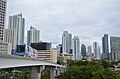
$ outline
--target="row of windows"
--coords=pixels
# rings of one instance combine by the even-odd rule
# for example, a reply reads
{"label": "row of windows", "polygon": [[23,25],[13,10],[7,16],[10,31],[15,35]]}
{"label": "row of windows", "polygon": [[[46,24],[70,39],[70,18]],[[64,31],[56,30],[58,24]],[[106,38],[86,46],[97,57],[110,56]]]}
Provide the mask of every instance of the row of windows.
{"label": "row of windows", "polygon": [[3,5],[7,3],[3,1],[0,1],[0,5],[1,4]]}

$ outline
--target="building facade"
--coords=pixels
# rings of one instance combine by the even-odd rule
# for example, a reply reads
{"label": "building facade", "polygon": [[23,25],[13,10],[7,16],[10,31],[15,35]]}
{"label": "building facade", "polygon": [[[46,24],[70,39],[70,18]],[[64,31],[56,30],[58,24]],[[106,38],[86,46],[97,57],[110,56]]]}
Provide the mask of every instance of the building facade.
{"label": "building facade", "polygon": [[11,55],[12,49],[12,44],[3,42],[0,42],[0,54],[7,54]]}
{"label": "building facade", "polygon": [[50,50],[38,50],[38,58],[42,60],[51,61],[55,63],[57,62],[57,50],[54,48],[50,48]]}
{"label": "building facade", "polygon": [[93,59],[92,58],[92,48],[93,47],[89,46],[87,48],[87,55],[89,60]]}
{"label": "building facade", "polygon": [[86,57],[86,47],[83,43],[81,47],[81,53],[84,60]]}
{"label": "building facade", "polygon": [[16,29],[16,34],[17,32],[16,36],[17,35],[16,37],[17,41],[17,45],[25,44],[24,43],[24,32],[25,24],[25,20],[22,16],[22,12],[21,14],[13,15],[14,16],[9,16],[9,21],[8,28],[11,29]]}
{"label": "building facade", "polygon": [[40,31],[31,26],[29,31],[27,31],[27,44],[31,46],[31,43],[34,43],[39,42],[40,35]]}
{"label": "building facade", "polygon": [[63,53],[62,52],[62,44],[60,44],[56,46],[57,52],[59,54]]}
{"label": "building facade", "polygon": [[17,34],[16,36],[16,30],[14,29],[5,29],[4,34],[4,42],[11,43],[12,44],[12,48],[13,50],[16,46],[17,41],[16,38]]}
{"label": "building facade", "polygon": [[39,42],[35,43],[31,43],[31,47],[32,47],[37,50],[50,50],[51,47],[52,49],[52,44],[47,42]]}
{"label": "building facade", "polygon": [[111,50],[111,53],[112,57],[111,55],[112,58],[110,59],[115,60],[120,60],[120,37],[112,37],[114,36],[110,37],[110,42],[111,48],[110,46]]}
{"label": "building facade", "polygon": [[94,59],[99,60],[100,60],[101,55],[100,52],[100,47],[99,47],[97,42],[94,42],[93,45],[94,57]]}
{"label": "building facade", "polygon": [[74,36],[73,41],[73,55],[75,60],[80,60],[80,41],[78,36]]}
{"label": "building facade", "polygon": [[4,32],[5,22],[6,10],[6,4],[7,6],[6,2],[7,4],[7,0],[0,0],[0,42],[3,42],[4,36]]}
{"label": "building facade", "polygon": [[109,59],[109,49],[108,38],[108,34],[104,34],[104,37],[102,39],[102,51],[103,49],[102,55],[102,59],[107,60]]}
{"label": "building facade", "polygon": [[70,34],[66,31],[64,31],[62,36],[62,40],[63,52],[64,54],[68,53],[69,54],[71,52],[72,48],[72,34]]}

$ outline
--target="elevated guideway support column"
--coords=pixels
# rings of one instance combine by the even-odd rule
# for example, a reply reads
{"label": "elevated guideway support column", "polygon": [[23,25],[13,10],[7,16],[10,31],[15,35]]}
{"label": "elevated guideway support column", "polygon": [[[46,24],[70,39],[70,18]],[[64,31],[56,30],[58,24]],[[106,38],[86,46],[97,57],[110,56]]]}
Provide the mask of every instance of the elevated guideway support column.
{"label": "elevated guideway support column", "polygon": [[57,69],[56,71],[57,67],[51,67],[50,72],[50,79],[57,79],[55,78],[57,75]]}
{"label": "elevated guideway support column", "polygon": [[41,73],[45,68],[45,66],[42,66],[38,67],[32,67],[30,71],[29,79],[41,79]]}

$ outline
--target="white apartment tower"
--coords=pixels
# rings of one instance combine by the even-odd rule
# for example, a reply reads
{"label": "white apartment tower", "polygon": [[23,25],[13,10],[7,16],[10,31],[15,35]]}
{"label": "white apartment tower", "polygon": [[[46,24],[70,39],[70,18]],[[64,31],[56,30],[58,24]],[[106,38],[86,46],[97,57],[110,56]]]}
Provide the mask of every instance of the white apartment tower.
{"label": "white apartment tower", "polygon": [[69,54],[72,49],[72,34],[69,34],[68,31],[64,31],[62,37],[62,43],[63,49],[62,53],[65,54]]}
{"label": "white apartment tower", "polygon": [[27,44],[31,46],[31,43],[34,43],[39,42],[40,35],[40,31],[31,26],[29,31],[27,31]]}
{"label": "white apartment tower", "polygon": [[16,37],[18,46],[20,44],[24,44],[24,32],[25,24],[25,20],[22,16],[22,12],[21,14],[13,15],[14,16],[9,16],[9,21],[8,28],[11,29],[16,29],[16,34],[17,32],[16,36],[17,35]]}
{"label": "white apartment tower", "polygon": [[80,60],[80,41],[78,36],[74,36],[73,41],[73,55],[75,60]]}
{"label": "white apartment tower", "polygon": [[3,42],[4,36],[4,34],[2,33],[4,33],[5,21],[6,10],[6,6],[7,0],[0,0],[0,42]]}
{"label": "white apartment tower", "polygon": [[16,36],[16,30],[14,29],[5,29],[4,34],[4,42],[9,43],[13,44],[12,45],[12,48],[15,48],[16,46],[16,42],[17,42],[16,38],[17,34]]}

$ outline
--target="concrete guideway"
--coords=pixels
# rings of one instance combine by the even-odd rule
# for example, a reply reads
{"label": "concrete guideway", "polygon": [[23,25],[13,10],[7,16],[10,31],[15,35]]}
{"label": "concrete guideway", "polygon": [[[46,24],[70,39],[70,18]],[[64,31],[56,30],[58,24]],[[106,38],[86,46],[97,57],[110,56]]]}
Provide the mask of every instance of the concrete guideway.
{"label": "concrete guideway", "polygon": [[[40,60],[35,58],[27,58],[18,56],[4,55],[0,55],[0,69],[12,68],[16,68],[17,69],[22,68],[20,69],[24,71],[28,70],[30,75],[29,78],[30,79],[41,79],[41,73],[45,68],[49,67],[50,69],[50,79],[55,79],[55,76],[59,75],[60,73],[64,73],[64,72],[66,69],[66,67],[61,65],[59,65],[55,63],[53,63],[49,61]],[[25,69],[27,70],[24,70]]]}
{"label": "concrete guideway", "polygon": [[40,66],[44,65],[47,66],[51,66],[56,67],[65,68],[65,66],[62,66],[55,63],[53,63],[49,61],[40,60],[35,58],[27,58],[18,56],[4,55],[0,55],[0,69],[9,68],[20,67],[33,66]]}

